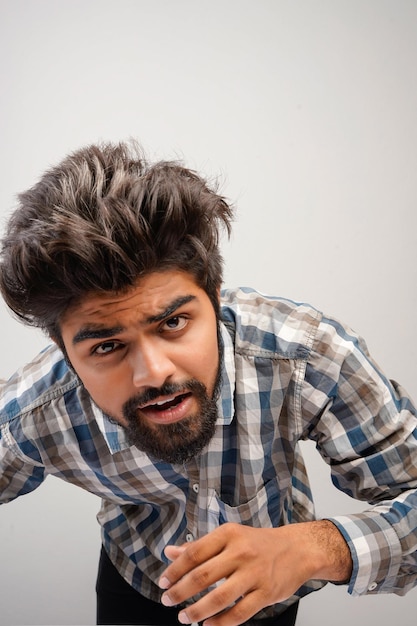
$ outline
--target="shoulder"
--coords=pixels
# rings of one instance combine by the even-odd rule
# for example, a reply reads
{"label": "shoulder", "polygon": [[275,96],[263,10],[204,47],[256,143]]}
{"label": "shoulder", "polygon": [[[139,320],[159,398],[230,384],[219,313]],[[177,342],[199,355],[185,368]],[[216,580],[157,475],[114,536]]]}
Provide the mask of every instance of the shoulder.
{"label": "shoulder", "polygon": [[72,371],[58,347],[53,344],[46,348],[30,362],[18,370],[7,380],[0,380],[0,424],[9,421],[17,416],[26,412],[33,411],[54,400],[60,398],[68,392],[79,386],[80,382],[76,374]]}
{"label": "shoulder", "polygon": [[261,352],[266,356],[274,356],[284,358],[304,358],[309,354],[320,323],[322,319],[322,313],[307,303],[298,303],[284,298],[267,295],[253,289],[245,288],[229,289],[222,291],[222,319],[226,326],[234,328],[236,349]]}

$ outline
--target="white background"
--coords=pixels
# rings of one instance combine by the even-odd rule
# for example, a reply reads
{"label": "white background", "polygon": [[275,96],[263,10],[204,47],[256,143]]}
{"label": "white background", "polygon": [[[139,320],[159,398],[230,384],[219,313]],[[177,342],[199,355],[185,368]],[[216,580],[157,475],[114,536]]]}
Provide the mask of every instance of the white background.
{"label": "white background", "polygon": [[[238,208],[233,240],[224,244],[227,286],[249,285],[266,292],[309,302],[348,323],[366,338],[371,351],[389,376],[400,381],[416,397],[416,311],[417,33],[417,1],[405,0],[0,0],[1,128],[0,230],[14,205],[16,194],[32,185],[46,168],[60,160],[66,153],[93,141],[138,138],[152,158],[180,158],[209,177],[220,177],[222,191]],[[51,478],[37,491],[0,509],[0,625],[95,623],[94,587],[100,540],[95,515],[100,502],[93,496]],[[351,598],[344,587],[330,586],[302,602],[298,625],[416,625],[416,590],[404,597],[388,596]],[[0,310],[1,330],[0,377],[6,377],[37,353],[46,341],[36,330],[22,328],[2,306]],[[360,506],[330,487],[327,468],[308,445],[307,452],[320,515],[358,510]]]}

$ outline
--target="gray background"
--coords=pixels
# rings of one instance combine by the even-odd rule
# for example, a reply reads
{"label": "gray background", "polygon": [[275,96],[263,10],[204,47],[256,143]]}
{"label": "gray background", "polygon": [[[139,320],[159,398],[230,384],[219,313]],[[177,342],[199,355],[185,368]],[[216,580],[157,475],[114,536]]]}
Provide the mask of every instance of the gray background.
{"label": "gray background", "polygon": [[[265,292],[307,301],[348,323],[366,338],[371,351],[390,377],[400,380],[416,398],[416,236],[415,219],[417,155],[417,3],[413,0],[113,0],[1,0],[0,4],[1,128],[0,230],[14,204],[16,193],[32,185],[40,174],[71,150],[98,140],[140,139],[151,158],[183,158],[188,165],[220,180],[223,193],[237,206],[237,220],[231,242],[223,243],[227,286],[250,285]],[[100,539],[95,516],[99,503],[94,496],[51,478],[37,491],[0,509],[0,624],[94,624],[94,586]],[[415,624],[416,590],[402,598],[391,596],[351,598],[344,587],[330,586],[302,602],[298,625],[368,625]],[[7,377],[19,364],[30,359],[46,342],[39,332],[21,327],[1,305],[2,349],[0,353],[0,377]],[[363,507],[332,489],[326,468],[310,445],[305,446],[320,515],[355,511]]]}

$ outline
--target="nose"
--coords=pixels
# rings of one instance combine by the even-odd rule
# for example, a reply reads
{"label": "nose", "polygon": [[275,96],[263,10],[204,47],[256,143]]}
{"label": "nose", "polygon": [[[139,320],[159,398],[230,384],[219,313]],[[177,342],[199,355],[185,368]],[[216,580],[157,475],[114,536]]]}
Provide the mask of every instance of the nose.
{"label": "nose", "polygon": [[168,352],[163,342],[153,341],[142,342],[132,354],[132,369],[133,383],[136,389],[153,387],[156,388],[160,387],[172,377],[176,369],[175,365]]}

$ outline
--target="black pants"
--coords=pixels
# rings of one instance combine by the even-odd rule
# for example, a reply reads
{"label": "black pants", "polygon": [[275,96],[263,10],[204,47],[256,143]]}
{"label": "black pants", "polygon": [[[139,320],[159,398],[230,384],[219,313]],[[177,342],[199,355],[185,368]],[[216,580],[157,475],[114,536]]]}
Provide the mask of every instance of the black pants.
{"label": "black pants", "polygon": [[[177,617],[180,607],[166,607],[161,604],[149,600],[133,589],[122,577],[112,563],[102,547],[100,558],[96,589],[97,595],[97,625],[140,625],[171,626],[179,624]],[[294,626],[299,604],[295,604],[278,617],[262,620],[252,620],[247,623],[255,626]]]}

